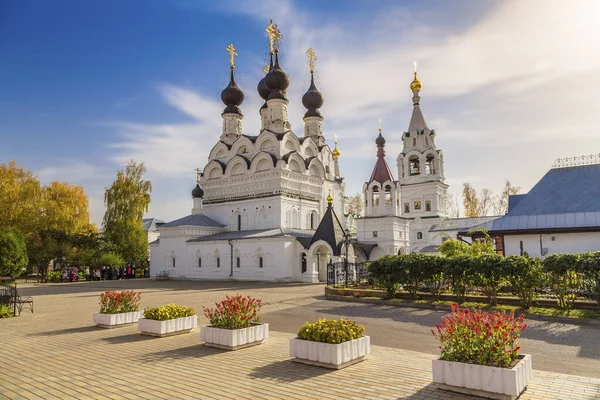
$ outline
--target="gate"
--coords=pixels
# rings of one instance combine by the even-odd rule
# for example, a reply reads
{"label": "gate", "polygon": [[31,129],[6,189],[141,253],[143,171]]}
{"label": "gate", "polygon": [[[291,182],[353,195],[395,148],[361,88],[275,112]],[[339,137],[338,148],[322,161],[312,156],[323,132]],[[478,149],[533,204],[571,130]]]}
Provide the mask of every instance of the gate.
{"label": "gate", "polygon": [[368,281],[367,265],[366,262],[358,263],[343,262],[329,263],[327,266],[327,285],[335,287],[354,287],[359,285]]}

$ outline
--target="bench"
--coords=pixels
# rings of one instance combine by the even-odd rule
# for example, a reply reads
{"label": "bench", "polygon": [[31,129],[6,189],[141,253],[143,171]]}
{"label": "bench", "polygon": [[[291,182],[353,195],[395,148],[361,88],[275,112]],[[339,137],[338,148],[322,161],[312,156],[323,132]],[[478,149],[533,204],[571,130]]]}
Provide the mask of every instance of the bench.
{"label": "bench", "polygon": [[167,280],[169,276],[169,272],[167,271],[161,271],[159,274],[155,275],[155,279],[158,280]]}
{"label": "bench", "polygon": [[19,297],[16,287],[5,283],[1,283],[0,286],[0,304],[4,304],[17,309],[19,316],[25,307],[28,307],[33,314],[34,309],[33,298],[31,297]]}

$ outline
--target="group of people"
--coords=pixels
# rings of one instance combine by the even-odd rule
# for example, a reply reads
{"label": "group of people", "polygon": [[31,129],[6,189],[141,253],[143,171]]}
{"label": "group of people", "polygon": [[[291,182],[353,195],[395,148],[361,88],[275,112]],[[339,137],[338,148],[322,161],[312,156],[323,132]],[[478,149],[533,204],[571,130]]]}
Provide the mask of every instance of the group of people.
{"label": "group of people", "polygon": [[136,276],[136,267],[131,264],[125,266],[117,267],[107,266],[103,266],[96,270],[91,275],[89,268],[86,268],[86,278],[89,280],[109,280],[134,279]]}

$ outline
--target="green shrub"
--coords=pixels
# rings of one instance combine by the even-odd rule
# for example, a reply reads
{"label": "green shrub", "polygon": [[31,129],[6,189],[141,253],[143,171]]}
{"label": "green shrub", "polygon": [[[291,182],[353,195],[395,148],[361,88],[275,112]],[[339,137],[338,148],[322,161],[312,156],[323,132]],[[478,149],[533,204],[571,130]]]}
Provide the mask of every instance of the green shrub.
{"label": "green shrub", "polygon": [[298,331],[298,339],[326,343],[337,344],[357,339],[363,337],[365,329],[363,325],[360,325],[353,321],[344,319],[336,320],[319,319],[317,322],[313,323],[306,322]]}
{"label": "green shrub", "polygon": [[473,257],[468,255],[463,255],[445,259],[445,267],[446,273],[451,279],[451,289],[454,295],[456,296],[459,303],[463,303],[466,299],[466,295],[467,289],[473,284]]}
{"label": "green shrub", "polygon": [[5,304],[0,304],[0,319],[12,317],[14,312],[13,308]]}
{"label": "green shrub", "polygon": [[591,297],[596,299],[598,306],[600,306],[600,251],[596,252],[581,254],[580,265],[580,269],[583,275],[585,288],[593,295]]}
{"label": "green shrub", "polygon": [[61,272],[59,271],[48,271],[46,275],[46,282],[54,283],[61,282]]}
{"label": "green shrub", "polygon": [[369,279],[372,279],[377,286],[381,286],[385,289],[387,298],[393,298],[401,282],[403,281],[404,271],[401,264],[401,259],[397,256],[386,255],[370,263],[368,269]]}
{"label": "green shrub", "polygon": [[27,266],[29,261],[28,259],[26,244],[24,237],[21,232],[13,228],[5,228],[0,230],[0,276],[7,276],[13,278],[19,277]]}
{"label": "green shrub", "polygon": [[520,304],[522,308],[527,309],[533,305],[537,295],[536,288],[543,286],[545,274],[542,263],[539,259],[522,256],[517,256],[513,255],[506,259],[508,269],[510,274],[509,279],[515,293],[520,300]]}
{"label": "green shrub", "polygon": [[113,252],[110,252],[102,254],[98,260],[98,265],[101,266],[106,266],[119,267],[125,264],[125,262],[123,258],[118,254]]}
{"label": "green shrub", "polygon": [[195,312],[193,308],[183,306],[174,304],[165,305],[153,308],[148,308],[144,310],[144,318],[149,319],[161,321],[169,320],[179,318],[187,317],[195,315]]}
{"label": "green shrub", "polygon": [[441,257],[430,255],[424,255],[420,257],[420,266],[423,282],[431,294],[433,302],[439,300],[439,296],[445,279],[447,261]]}
{"label": "green shrub", "polygon": [[488,298],[489,304],[494,306],[497,305],[497,294],[499,289],[507,283],[507,276],[506,259],[502,256],[495,254],[485,254],[473,258],[474,283],[478,286],[482,288],[483,292]]}
{"label": "green shrub", "polygon": [[564,310],[571,310],[577,297],[577,292],[581,289],[582,283],[581,275],[577,272],[580,268],[580,254],[551,254],[543,260],[544,267],[547,272],[553,294],[557,296],[559,307]]}

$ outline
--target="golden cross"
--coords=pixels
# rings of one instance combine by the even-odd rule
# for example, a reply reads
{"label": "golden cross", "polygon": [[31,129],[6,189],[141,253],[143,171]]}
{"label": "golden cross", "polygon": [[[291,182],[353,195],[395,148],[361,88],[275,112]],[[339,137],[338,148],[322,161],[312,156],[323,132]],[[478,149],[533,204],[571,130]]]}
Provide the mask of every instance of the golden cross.
{"label": "golden cross", "polygon": [[382,121],[380,117],[378,120],[379,130],[380,133],[382,130]]}
{"label": "golden cross", "polygon": [[309,49],[306,53],[309,59],[310,72],[314,74],[315,62],[317,59],[317,58],[312,48],[309,48]]}
{"label": "golden cross", "polygon": [[337,141],[338,137],[337,134],[334,133],[334,141],[337,145]]}
{"label": "golden cross", "polygon": [[269,72],[269,68],[270,66],[268,63],[262,70],[265,74]]}
{"label": "golden cross", "polygon": [[413,60],[414,72],[417,72],[417,63],[418,62],[414,61]]}
{"label": "golden cross", "polygon": [[196,183],[199,184],[200,176],[200,170],[199,168],[195,168],[194,170],[196,173]]}
{"label": "golden cross", "polygon": [[278,52],[279,48],[279,39],[282,39],[283,37],[280,32],[278,27],[277,24],[273,24],[273,22],[271,18],[269,25],[266,27],[266,31],[269,37],[270,47],[270,51],[272,55],[274,51],[275,52]]}
{"label": "golden cross", "polygon": [[234,58],[239,55],[238,54],[233,44],[231,43],[226,47],[226,51],[230,54],[230,59],[231,69],[234,69],[235,67],[235,60]]}

